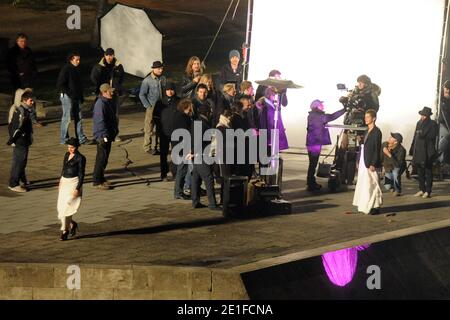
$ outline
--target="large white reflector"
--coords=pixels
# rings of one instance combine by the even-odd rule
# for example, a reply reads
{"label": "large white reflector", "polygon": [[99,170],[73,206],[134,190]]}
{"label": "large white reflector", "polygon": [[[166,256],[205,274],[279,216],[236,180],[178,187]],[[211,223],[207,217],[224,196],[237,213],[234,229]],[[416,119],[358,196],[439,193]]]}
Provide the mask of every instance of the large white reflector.
{"label": "large white reflector", "polygon": [[106,14],[100,20],[100,27],[101,45],[104,50],[110,47],[114,49],[116,57],[123,65],[126,72],[140,77],[144,77],[151,72],[152,62],[158,60],[162,61],[162,35],[152,23],[144,10],[117,4]]}
{"label": "large white reflector", "polygon": [[[377,124],[383,132],[383,140],[387,139],[390,132],[401,132],[405,139],[405,144],[408,148],[414,133],[415,124],[419,119],[418,111],[424,106],[435,108],[436,100],[440,50],[444,19],[445,0],[309,0],[280,0],[274,1],[254,0],[249,81],[265,79],[272,68],[282,71],[282,77],[303,85],[304,89],[288,90],[289,104],[282,112],[290,147],[305,147],[306,121],[311,101],[315,99],[325,100],[326,111],[331,112],[341,108],[338,98],[343,94],[336,89],[336,83],[345,83],[349,89],[354,89],[358,75],[366,74],[381,87],[380,106]],[[332,136],[336,137],[339,131],[332,129]],[[334,123],[343,123],[342,118]]]}

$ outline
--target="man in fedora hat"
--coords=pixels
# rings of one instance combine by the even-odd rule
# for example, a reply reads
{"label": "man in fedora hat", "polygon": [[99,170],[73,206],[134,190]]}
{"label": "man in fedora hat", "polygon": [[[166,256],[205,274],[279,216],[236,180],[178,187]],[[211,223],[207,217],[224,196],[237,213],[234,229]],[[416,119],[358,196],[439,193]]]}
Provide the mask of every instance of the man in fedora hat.
{"label": "man in fedora hat", "polygon": [[111,149],[111,145],[118,133],[118,129],[116,116],[114,108],[112,105],[113,94],[115,89],[111,87],[108,83],[104,83],[99,87],[100,94],[94,106],[93,123],[93,134],[97,144],[97,151],[93,176],[93,185],[102,190],[108,190],[110,187],[104,175],[105,170],[108,163],[109,156]]}
{"label": "man in fedora hat", "polygon": [[[144,141],[143,148],[145,152],[151,152],[152,136],[154,131],[153,112],[155,106],[158,102],[162,101],[163,95],[162,87],[165,86],[166,79],[163,75],[163,70],[164,64],[160,61],[154,61],[152,67],[152,71],[142,82],[140,90],[139,97],[143,105],[146,109],[146,113],[144,123]],[[155,145],[153,155],[159,155],[158,146],[159,143],[157,134],[155,140]]]}
{"label": "man in fedora hat", "polygon": [[401,176],[406,169],[406,151],[402,144],[403,138],[400,133],[392,133],[388,140],[382,144],[382,163],[384,170],[385,174],[384,175],[385,181],[384,185],[386,190],[391,190],[395,196],[401,196]]}
{"label": "man in fedora hat", "polygon": [[438,154],[436,148],[436,142],[439,130],[436,122],[429,117],[433,114],[429,107],[424,107],[419,113],[420,117],[421,117],[416,126],[414,138],[410,149],[409,154],[413,156],[412,163],[416,166],[419,179],[419,187],[420,191],[415,194],[416,197],[430,198],[431,196],[433,178],[432,171],[433,162],[436,160]]}

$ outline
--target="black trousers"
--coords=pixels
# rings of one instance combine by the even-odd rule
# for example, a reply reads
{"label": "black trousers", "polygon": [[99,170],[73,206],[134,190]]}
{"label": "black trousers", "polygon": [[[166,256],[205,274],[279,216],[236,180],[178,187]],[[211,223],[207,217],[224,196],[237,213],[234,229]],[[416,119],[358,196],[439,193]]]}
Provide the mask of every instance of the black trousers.
{"label": "black trousers", "polygon": [[176,178],[174,188],[174,195],[175,197],[180,196],[183,194],[183,190],[186,176],[188,171],[188,164],[186,163],[182,163],[178,165],[177,164],[176,174]]}
{"label": "black trousers", "polygon": [[419,183],[419,187],[420,191],[425,192],[426,192],[431,195],[433,181],[432,166],[432,164],[425,163],[427,164],[422,164],[415,166],[417,167],[417,171]]}
{"label": "black trousers", "polygon": [[13,149],[13,153],[12,164],[11,168],[9,186],[14,187],[20,185],[20,181],[26,182],[26,177],[25,170],[26,168],[29,149],[29,146],[24,146],[16,145]]}
{"label": "black trousers", "polygon": [[193,169],[191,187],[191,191],[192,203],[193,207],[200,203],[200,189],[202,181],[204,181],[206,186],[206,190],[208,198],[208,203],[209,207],[215,207],[217,206],[215,197],[213,171],[212,166],[204,163],[200,164],[194,164]]}
{"label": "black trousers", "polygon": [[105,170],[107,166],[110,153],[111,149],[111,146],[112,142],[110,141],[106,142],[106,143],[102,141],[103,142],[97,142],[97,151],[94,169],[93,176],[93,182],[94,186],[97,185],[104,183],[106,180],[104,174]]}
{"label": "black trousers", "polygon": [[308,186],[312,186],[316,184],[316,177],[315,179],[316,170],[320,155],[320,153],[318,153],[308,152],[309,162],[307,177],[307,184]]}
{"label": "black trousers", "polygon": [[[160,166],[161,178],[162,178],[166,177],[169,171],[169,167],[167,159],[169,153],[170,143],[170,136],[167,136],[161,133],[160,138]],[[173,169],[172,172],[174,171]]]}

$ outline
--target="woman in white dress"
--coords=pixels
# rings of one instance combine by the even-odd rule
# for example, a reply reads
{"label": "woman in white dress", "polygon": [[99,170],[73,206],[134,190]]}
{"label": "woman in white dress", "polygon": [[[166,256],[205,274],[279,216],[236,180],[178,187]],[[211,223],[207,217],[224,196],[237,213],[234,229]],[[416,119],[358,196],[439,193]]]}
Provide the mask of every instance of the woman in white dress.
{"label": "woman in white dress", "polygon": [[78,210],[81,204],[82,187],[84,179],[85,173],[86,158],[78,151],[79,143],[77,138],[70,138],[67,140],[68,150],[64,157],[63,166],[59,186],[59,193],[57,206],[58,218],[61,222],[61,233],[60,240],[63,241],[67,240],[68,236],[75,236],[79,225],[71,218]]}
{"label": "woman in white dress", "polygon": [[376,112],[370,108],[365,114],[365,122],[368,127],[368,130],[364,138],[364,142],[361,147],[360,159],[358,169],[358,176],[353,201],[353,205],[358,207],[358,211],[367,214],[378,214],[382,203],[382,191],[379,184],[379,179],[377,169],[381,168],[381,152],[382,134],[380,129],[375,125],[376,117]]}

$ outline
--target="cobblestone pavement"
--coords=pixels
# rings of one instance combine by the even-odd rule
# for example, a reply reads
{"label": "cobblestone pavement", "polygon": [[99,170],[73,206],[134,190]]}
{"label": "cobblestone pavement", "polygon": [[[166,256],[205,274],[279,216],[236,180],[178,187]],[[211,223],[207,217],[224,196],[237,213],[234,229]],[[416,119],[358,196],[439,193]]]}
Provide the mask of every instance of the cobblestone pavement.
{"label": "cobblestone pavement", "polygon": [[[56,210],[57,190],[56,186],[61,168],[65,147],[58,144],[59,122],[49,123],[46,127],[35,129],[35,143],[30,150],[28,173],[33,189],[25,194],[15,194],[7,189],[12,149],[6,145],[7,127],[0,126],[0,262],[30,262],[107,264],[124,265],[163,265],[229,267],[309,249],[434,222],[443,221],[450,218],[450,188],[448,182],[436,182],[432,199],[418,199],[411,196],[417,191],[417,182],[405,180],[404,196],[395,199],[390,193],[385,194],[383,212],[375,217],[356,214],[352,204],[353,190],[330,194],[324,191],[317,195],[311,195],[304,190],[307,162],[306,155],[285,154],[284,197],[293,202],[293,215],[270,216],[262,212],[258,216],[225,220],[219,213],[203,209],[193,210],[189,201],[173,200],[173,182],[158,182],[158,157],[148,155],[142,151],[143,136],[142,131],[144,112],[123,114],[120,121],[122,142],[113,144],[107,176],[114,185],[114,190],[100,191],[93,188],[90,182],[95,156],[96,146],[82,146],[80,150],[87,158],[87,181],[84,186],[84,196],[82,206],[75,216],[81,231],[75,240],[63,242],[58,241],[59,229]],[[85,126],[88,136],[92,131],[92,120],[87,118]],[[127,156],[132,162],[126,170]]]}

